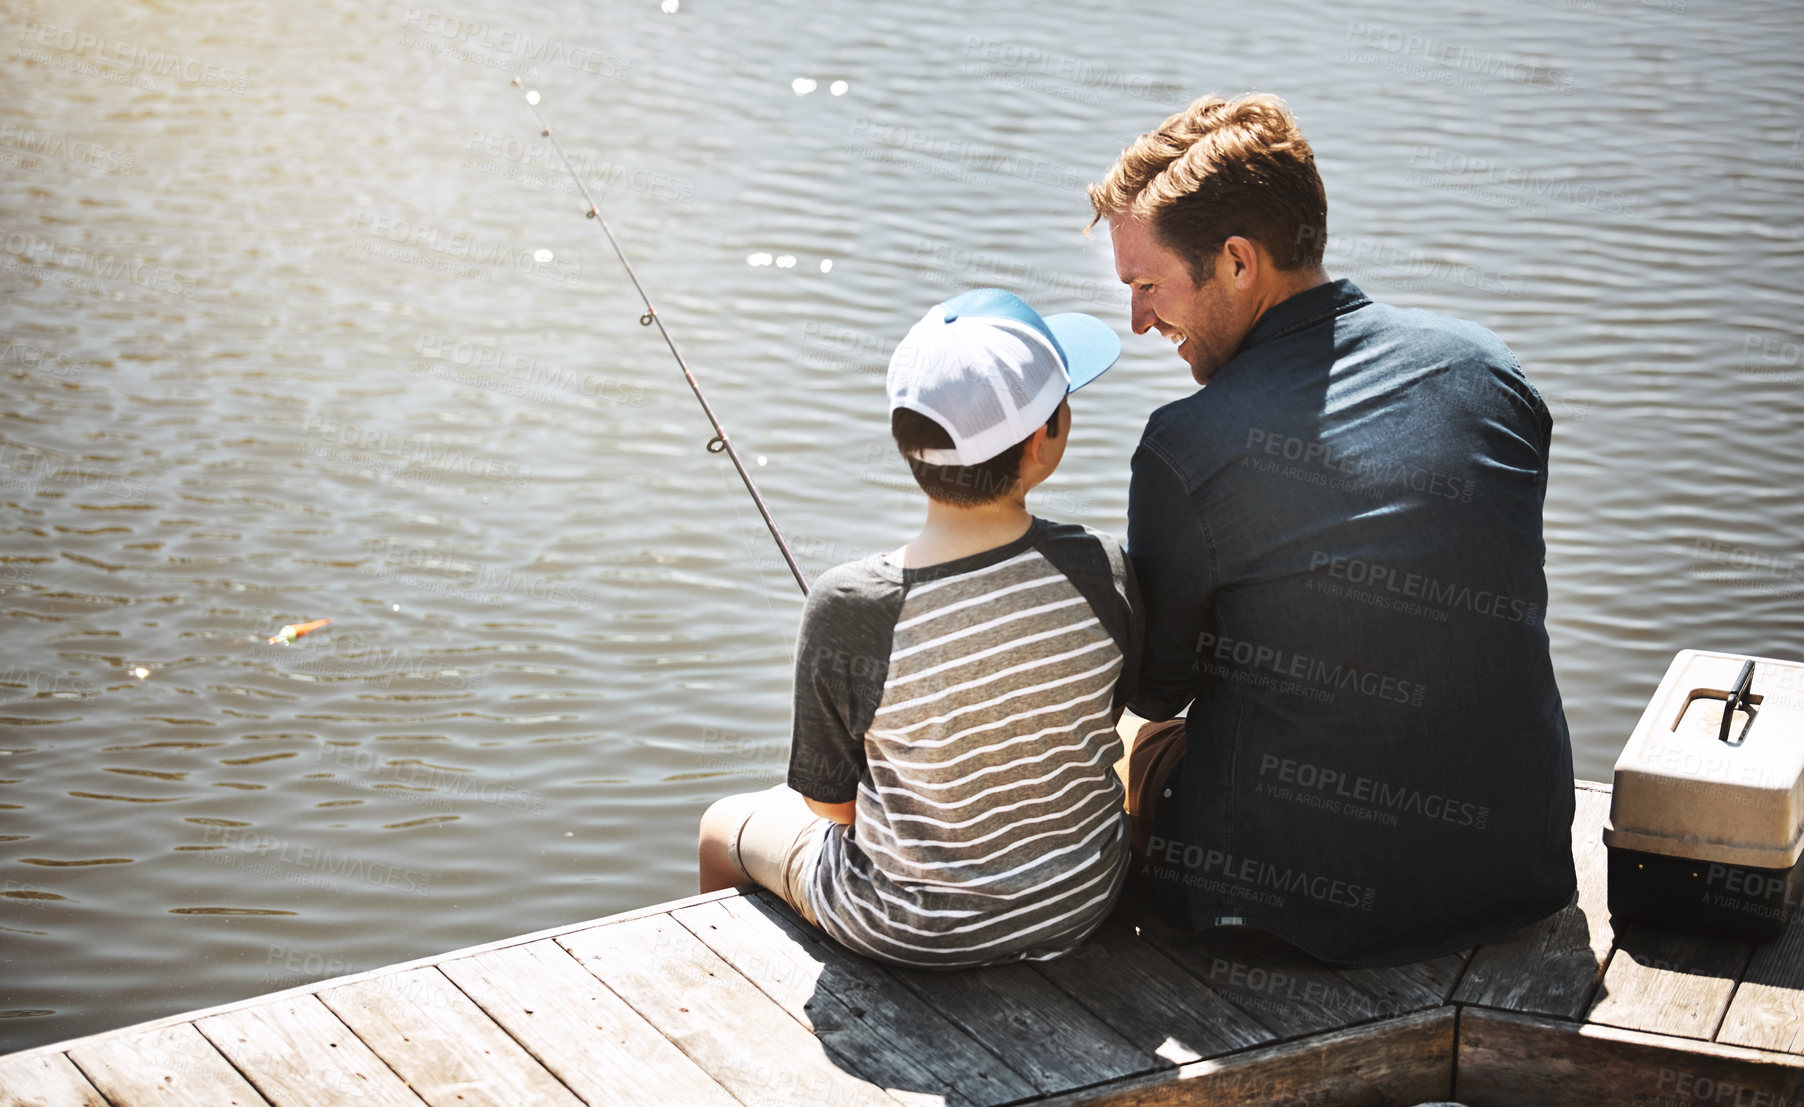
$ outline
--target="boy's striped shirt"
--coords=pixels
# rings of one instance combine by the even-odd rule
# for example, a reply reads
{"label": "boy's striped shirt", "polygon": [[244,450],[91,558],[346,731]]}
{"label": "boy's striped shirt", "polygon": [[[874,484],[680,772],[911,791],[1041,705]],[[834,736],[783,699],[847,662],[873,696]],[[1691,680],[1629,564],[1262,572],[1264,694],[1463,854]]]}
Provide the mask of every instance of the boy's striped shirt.
{"label": "boy's striped shirt", "polygon": [[823,803],[856,799],[856,824],[829,832],[807,883],[808,905],[826,932],[853,949],[896,963],[944,967],[1056,956],[1080,942],[1108,914],[1125,872],[1126,840],[1121,788],[1110,767],[1122,755],[1112,709],[1126,698],[1119,680],[1137,662],[1138,614],[1130,573],[1115,541],[1084,528],[1035,519],[1024,537],[1005,547],[923,570],[902,570],[879,556],[838,567],[818,580],[805,612],[799,651],[790,786]]}

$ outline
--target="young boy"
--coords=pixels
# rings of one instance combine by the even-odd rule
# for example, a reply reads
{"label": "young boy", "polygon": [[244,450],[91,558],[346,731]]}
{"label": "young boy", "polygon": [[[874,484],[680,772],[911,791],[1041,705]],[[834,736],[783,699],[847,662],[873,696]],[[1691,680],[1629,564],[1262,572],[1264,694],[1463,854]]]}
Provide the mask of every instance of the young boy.
{"label": "young boy", "polygon": [[892,357],[887,378],[892,434],[929,502],[923,531],[900,549],[836,567],[818,578],[804,608],[797,652],[792,753],[787,786],[719,800],[702,818],[700,855],[703,892],[754,881],[777,893],[807,920],[856,952],[896,964],[943,968],[1056,957],[1080,943],[1109,913],[1126,873],[1129,841],[1121,784],[1111,768],[1123,752],[1114,725],[1137,671],[1141,618],[1137,591],[1120,546],[1107,535],[1030,516],[1025,495],[1057,468],[1070,433],[1067,394],[1104,372],[1119,355],[1119,340],[1105,324],[1081,313],[1043,317],[1007,291],[982,288],[939,304],[911,329]]}

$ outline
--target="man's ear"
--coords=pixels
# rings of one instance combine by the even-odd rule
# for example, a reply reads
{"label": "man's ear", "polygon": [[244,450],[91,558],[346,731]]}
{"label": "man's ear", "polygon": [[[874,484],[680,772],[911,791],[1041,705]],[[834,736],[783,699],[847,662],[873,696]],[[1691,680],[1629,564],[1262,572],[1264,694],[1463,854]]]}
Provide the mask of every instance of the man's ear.
{"label": "man's ear", "polygon": [[1243,290],[1252,287],[1258,278],[1262,267],[1258,247],[1249,239],[1236,235],[1228,238],[1223,245],[1224,260],[1228,267],[1227,271],[1230,281],[1235,287]]}

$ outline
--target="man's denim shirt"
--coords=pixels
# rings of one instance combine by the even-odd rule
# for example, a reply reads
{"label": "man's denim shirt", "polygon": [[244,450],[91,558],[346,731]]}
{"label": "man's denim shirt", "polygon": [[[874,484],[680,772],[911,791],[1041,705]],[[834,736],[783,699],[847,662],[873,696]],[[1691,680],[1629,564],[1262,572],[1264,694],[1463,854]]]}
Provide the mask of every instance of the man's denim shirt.
{"label": "man's denim shirt", "polygon": [[1438,956],[1505,933],[1566,905],[1576,888],[1569,836],[1575,797],[1569,738],[1548,650],[1542,521],[1552,417],[1508,348],[1485,328],[1435,314],[1374,303],[1345,279],[1304,291],[1268,310],[1206,388],[1153,412],[1133,460],[1128,549],[1146,601],[1146,642],[1135,713],[1160,720],[1188,709],[1188,751],[1161,808],[1149,873],[1196,927],[1239,924],[1263,928],[1328,961],[1376,964]]}

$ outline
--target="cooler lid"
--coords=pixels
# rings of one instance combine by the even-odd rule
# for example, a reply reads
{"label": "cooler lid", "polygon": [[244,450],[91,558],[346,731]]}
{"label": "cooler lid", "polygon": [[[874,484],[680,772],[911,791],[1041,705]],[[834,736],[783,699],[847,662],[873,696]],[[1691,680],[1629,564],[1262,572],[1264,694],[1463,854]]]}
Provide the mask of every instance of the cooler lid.
{"label": "cooler lid", "polygon": [[1797,862],[1804,843],[1804,663],[1685,649],[1677,654],[1616,763],[1610,819],[1603,833],[1607,846],[1757,868],[1788,868]]}

